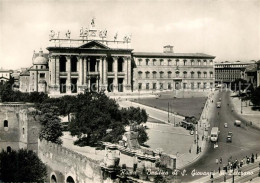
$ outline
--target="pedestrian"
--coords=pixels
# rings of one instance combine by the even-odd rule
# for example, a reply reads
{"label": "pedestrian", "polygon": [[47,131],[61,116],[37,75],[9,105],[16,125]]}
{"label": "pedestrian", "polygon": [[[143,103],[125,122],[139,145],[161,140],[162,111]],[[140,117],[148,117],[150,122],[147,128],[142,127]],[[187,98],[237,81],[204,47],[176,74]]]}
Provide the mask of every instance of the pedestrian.
{"label": "pedestrian", "polygon": [[218,158],[216,158],[216,164],[218,164]]}
{"label": "pedestrian", "polygon": [[212,183],[213,183],[213,171],[211,171],[211,173],[210,178]]}
{"label": "pedestrian", "polygon": [[257,160],[257,152],[255,155],[255,156]]}
{"label": "pedestrian", "polygon": [[244,166],[243,165],[243,158],[240,162],[240,167]]}
{"label": "pedestrian", "polygon": [[221,169],[219,166],[219,174],[221,170]]}
{"label": "pedestrian", "polygon": [[224,182],[226,182],[226,173],[224,176]]}
{"label": "pedestrian", "polygon": [[222,157],[220,157],[220,161],[219,161],[221,165],[222,163]]}
{"label": "pedestrian", "polygon": [[253,164],[254,162],[254,154],[252,152],[251,161]]}

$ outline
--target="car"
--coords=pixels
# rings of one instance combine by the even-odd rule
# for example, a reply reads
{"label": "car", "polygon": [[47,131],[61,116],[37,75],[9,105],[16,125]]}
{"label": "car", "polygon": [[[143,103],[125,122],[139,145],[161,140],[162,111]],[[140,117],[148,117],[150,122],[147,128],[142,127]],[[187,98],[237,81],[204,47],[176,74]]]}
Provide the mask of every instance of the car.
{"label": "car", "polygon": [[193,135],[194,133],[194,131],[192,129],[190,132],[190,135]]}
{"label": "car", "polygon": [[232,142],[232,136],[233,136],[232,132],[228,132],[228,133],[227,137],[226,142]]}
{"label": "car", "polygon": [[226,123],[224,123],[224,127],[227,128],[228,126],[228,124]]}
{"label": "car", "polygon": [[219,101],[221,101],[221,98],[219,98]]}
{"label": "car", "polygon": [[234,125],[237,126],[241,126],[241,121],[239,120],[235,120]]}

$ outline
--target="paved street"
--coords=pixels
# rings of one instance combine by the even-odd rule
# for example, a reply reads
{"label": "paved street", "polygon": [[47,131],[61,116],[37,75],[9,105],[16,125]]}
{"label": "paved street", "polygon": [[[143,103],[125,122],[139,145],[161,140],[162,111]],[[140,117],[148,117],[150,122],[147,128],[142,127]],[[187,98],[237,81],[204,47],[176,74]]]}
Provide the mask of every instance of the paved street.
{"label": "paved street", "polygon": [[[251,127],[247,126],[243,123],[241,127],[234,126],[234,120],[238,119],[242,120],[239,115],[234,112],[232,112],[231,108],[229,93],[224,91],[218,93],[218,98],[222,98],[221,104],[221,108],[216,108],[214,114],[212,114],[212,118],[210,120],[211,127],[215,126],[219,127],[220,131],[220,136],[218,144],[218,147],[214,149],[213,144],[209,142],[205,150],[206,150],[205,154],[197,161],[185,168],[186,176],[179,176],[178,179],[186,182],[194,180],[202,177],[200,176],[191,176],[191,171],[194,170],[202,172],[207,171],[207,172],[217,170],[219,167],[219,165],[215,163],[216,159],[222,157],[223,163],[227,164],[227,159],[232,156],[233,160],[237,159],[239,160],[246,156],[250,156],[253,153],[260,152],[260,145],[259,147],[260,139],[260,135],[259,131]],[[232,143],[226,143],[226,138],[229,131],[233,131],[233,139]],[[228,128],[224,128],[224,123],[228,123]],[[216,103],[216,101],[213,102]]]}

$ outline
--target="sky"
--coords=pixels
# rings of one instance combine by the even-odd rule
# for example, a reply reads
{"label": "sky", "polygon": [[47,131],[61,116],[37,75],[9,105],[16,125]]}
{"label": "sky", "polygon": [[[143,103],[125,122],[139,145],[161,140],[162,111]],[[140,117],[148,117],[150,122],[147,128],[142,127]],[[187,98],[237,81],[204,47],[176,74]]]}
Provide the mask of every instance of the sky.
{"label": "sky", "polygon": [[78,38],[81,27],[88,27],[94,16],[96,27],[102,29],[107,29],[108,38],[113,38],[116,32],[118,32],[118,38],[122,37],[126,34],[132,34],[132,49],[137,52],[162,52],[165,45],[173,45],[175,53],[203,53],[216,56],[215,61],[219,62],[224,61],[240,61],[260,60],[260,0],[147,0],[50,0],[0,0],[0,68],[11,69],[18,69],[22,67],[30,67],[32,64],[32,57],[34,49],[37,53],[42,48],[44,52],[48,52],[45,48],[49,46],[49,36],[50,30],[60,31],[60,37],[64,37],[67,30],[71,30],[71,38]]}

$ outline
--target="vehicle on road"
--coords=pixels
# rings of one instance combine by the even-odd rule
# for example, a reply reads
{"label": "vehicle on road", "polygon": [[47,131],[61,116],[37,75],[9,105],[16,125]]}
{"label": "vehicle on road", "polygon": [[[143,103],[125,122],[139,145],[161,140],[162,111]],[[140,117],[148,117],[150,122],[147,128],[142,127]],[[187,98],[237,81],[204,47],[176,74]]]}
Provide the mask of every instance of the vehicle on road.
{"label": "vehicle on road", "polygon": [[192,129],[190,132],[190,135],[193,135],[194,133],[194,131]]}
{"label": "vehicle on road", "polygon": [[232,132],[228,132],[228,133],[227,137],[226,142],[232,142],[232,134],[233,136]]}
{"label": "vehicle on road", "polygon": [[221,98],[219,98],[219,101],[221,101]]}
{"label": "vehicle on road", "polygon": [[226,123],[224,123],[224,127],[227,128],[228,126],[228,124]]}
{"label": "vehicle on road", "polygon": [[213,127],[211,131],[210,138],[211,141],[213,142],[217,142],[218,141],[218,137],[220,132],[218,127]]}
{"label": "vehicle on road", "polygon": [[239,120],[235,120],[235,121],[234,125],[237,126],[241,126],[241,121]]}
{"label": "vehicle on road", "polygon": [[217,108],[220,108],[221,106],[221,102],[217,102]]}

